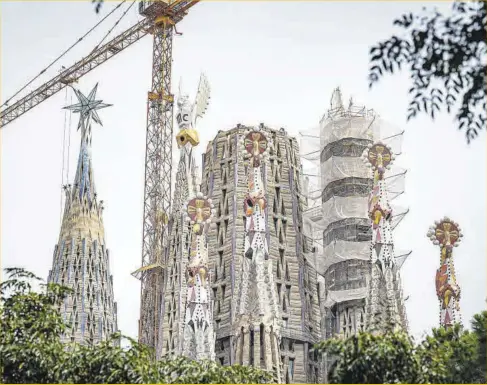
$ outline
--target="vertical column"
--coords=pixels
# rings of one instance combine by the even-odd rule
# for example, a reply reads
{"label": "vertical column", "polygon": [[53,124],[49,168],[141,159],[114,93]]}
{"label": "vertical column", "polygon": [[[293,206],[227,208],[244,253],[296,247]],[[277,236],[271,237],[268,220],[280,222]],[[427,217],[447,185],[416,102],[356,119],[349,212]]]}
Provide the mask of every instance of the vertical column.
{"label": "vertical column", "polygon": [[187,268],[187,287],[186,310],[184,322],[184,333],[183,354],[193,359],[207,359],[214,360],[215,356],[214,348],[215,338],[213,327],[213,318],[211,302],[211,291],[208,273],[208,246],[207,237],[208,229],[213,213],[213,205],[211,200],[199,192],[196,197],[187,202],[187,219],[191,225],[191,242],[190,261]]}
{"label": "vertical column", "polygon": [[[261,127],[246,130],[240,141],[247,178],[247,192],[243,203],[243,207],[245,219],[244,248],[242,276],[240,283],[240,295],[237,301],[237,315],[239,319],[236,325],[237,333],[241,333],[237,347],[243,349],[243,365],[251,364],[260,367],[261,356],[260,339],[261,323],[264,327],[274,325],[274,333],[278,333],[276,320],[280,319],[279,314],[276,314],[277,295],[272,284],[272,273],[268,242],[266,185],[264,181],[265,175],[265,160],[272,144],[271,140]],[[281,377],[278,362],[271,351],[264,351],[270,354],[264,358],[264,362],[273,362],[276,369],[275,374],[279,382]],[[242,334],[241,326],[247,335]]]}
{"label": "vertical column", "polygon": [[371,255],[371,279],[367,301],[367,314],[368,318],[367,327],[372,331],[381,331],[386,328],[404,328],[405,326],[401,318],[402,300],[396,294],[394,289],[400,285],[396,281],[397,276],[396,271],[391,222],[392,216],[392,209],[390,205],[384,175],[387,169],[389,169],[394,157],[390,148],[379,142],[368,147],[363,154],[363,160],[371,169],[374,174],[373,185],[368,204],[368,211],[371,222],[372,232]]}
{"label": "vertical column", "polygon": [[458,247],[463,235],[458,224],[445,216],[441,221],[435,221],[435,225],[430,228],[427,234],[434,244],[439,246],[441,251],[440,256],[440,266],[436,273],[435,283],[437,296],[439,301],[440,315],[440,326],[445,327],[449,327],[456,323],[461,323],[461,317],[459,304],[460,296],[460,288],[457,283],[455,274],[453,257],[452,252],[454,247]]}

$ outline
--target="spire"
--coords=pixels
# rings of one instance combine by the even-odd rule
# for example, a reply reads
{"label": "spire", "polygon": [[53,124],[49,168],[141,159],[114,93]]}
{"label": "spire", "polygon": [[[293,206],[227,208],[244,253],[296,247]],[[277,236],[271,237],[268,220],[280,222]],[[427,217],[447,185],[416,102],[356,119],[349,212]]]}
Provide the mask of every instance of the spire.
{"label": "spire", "polygon": [[63,108],[80,114],[78,128],[81,132],[81,138],[80,151],[74,185],[73,194],[72,198],[77,197],[81,202],[86,198],[87,203],[91,207],[96,196],[96,192],[93,177],[91,154],[91,143],[92,139],[91,120],[100,125],[103,125],[97,111],[112,105],[104,103],[100,100],[95,100],[98,85],[97,83],[88,96],[83,95],[79,90],[73,89],[78,100],[78,103]]}
{"label": "spire", "polygon": [[344,105],[343,107],[342,95],[341,91],[339,87],[338,87],[333,91],[330,103],[330,110],[343,109]]}
{"label": "spire", "polygon": [[[164,333],[165,355],[183,355],[196,359],[207,359],[214,360],[214,350],[215,338],[213,330],[213,319],[210,282],[209,277],[207,233],[212,210],[211,200],[207,199],[199,190],[193,148],[199,145],[199,137],[196,128],[196,119],[204,115],[209,102],[210,87],[205,76],[201,75],[195,101],[191,105],[188,95],[183,93],[181,80],[179,87],[176,118],[179,129],[176,139],[180,152],[173,203],[170,254],[167,268],[177,271],[178,276],[170,281],[171,288],[166,290],[165,299],[166,303],[178,303],[181,308],[174,317],[165,317],[163,330],[178,330],[179,333]],[[185,217],[193,219],[190,227],[185,221]]]}
{"label": "spire", "polygon": [[103,223],[102,219],[103,201],[97,202],[91,158],[91,120],[101,125],[101,121],[96,111],[109,106],[100,100],[95,100],[97,87],[96,85],[86,98],[79,90],[74,90],[79,103],[64,108],[80,114],[78,128],[81,132],[80,152],[74,184],[63,186],[66,194],[65,207],[59,239],[54,252],[52,269],[49,273],[48,282],[70,287],[73,291],[58,308],[68,326],[63,338],[64,342],[95,343],[106,339],[117,330],[117,310],[113,295],[113,282],[110,272],[108,251],[105,244]]}
{"label": "spire", "polygon": [[363,152],[363,159],[373,172],[374,176],[373,185],[369,198],[369,214],[371,221],[372,242],[371,247],[371,278],[369,286],[369,294],[367,300],[367,328],[372,332],[381,332],[390,326],[394,329],[407,329],[407,323],[402,294],[399,273],[399,268],[395,262],[394,247],[391,222],[393,213],[389,201],[386,182],[384,177],[385,171],[389,169],[394,157],[391,148],[377,141]]}
{"label": "spire", "polygon": [[439,301],[440,315],[440,326],[445,328],[450,327],[455,323],[461,323],[461,316],[459,303],[461,291],[456,279],[453,256],[452,254],[453,248],[458,246],[463,236],[459,224],[445,216],[441,221],[435,221],[434,226],[431,226],[427,235],[435,245],[439,246],[441,251],[440,256],[440,266],[437,271],[435,280],[437,296]]}

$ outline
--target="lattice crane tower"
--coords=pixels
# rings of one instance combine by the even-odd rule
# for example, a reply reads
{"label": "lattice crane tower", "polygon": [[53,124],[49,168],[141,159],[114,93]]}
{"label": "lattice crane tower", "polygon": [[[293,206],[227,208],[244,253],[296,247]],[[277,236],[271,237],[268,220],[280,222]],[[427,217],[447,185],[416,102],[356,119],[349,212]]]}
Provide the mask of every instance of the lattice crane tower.
{"label": "lattice crane tower", "polygon": [[[162,334],[161,311],[164,307],[162,290],[168,228],[167,224],[171,209],[171,184],[173,117],[173,96],[171,91],[172,43],[176,24],[181,21],[191,7],[197,4],[200,0],[160,0],[139,2],[139,12],[145,18],[105,44],[96,46],[89,54],[71,66],[62,70],[59,74],[12,104],[7,105],[12,98],[8,99],[0,113],[2,128],[6,125],[49,98],[69,85],[78,81],[81,77],[127,48],[149,33],[153,36],[152,84],[148,96],[146,139],[146,162],[144,196],[142,266],[133,275],[141,280],[141,304],[139,326],[139,341],[156,349],[156,357],[160,357],[161,349],[160,342]],[[41,73],[54,64],[63,54],[46,68]],[[29,83],[14,95],[18,95]]]}
{"label": "lattice crane tower", "polygon": [[434,244],[439,246],[441,251],[440,262],[440,266],[436,273],[436,290],[439,301],[440,313],[440,326],[447,327],[451,326],[455,323],[461,323],[461,317],[459,304],[460,294],[460,288],[457,283],[455,274],[452,251],[454,247],[458,247],[463,235],[458,224],[445,216],[441,221],[435,221],[434,226],[430,227],[427,236],[432,240]]}

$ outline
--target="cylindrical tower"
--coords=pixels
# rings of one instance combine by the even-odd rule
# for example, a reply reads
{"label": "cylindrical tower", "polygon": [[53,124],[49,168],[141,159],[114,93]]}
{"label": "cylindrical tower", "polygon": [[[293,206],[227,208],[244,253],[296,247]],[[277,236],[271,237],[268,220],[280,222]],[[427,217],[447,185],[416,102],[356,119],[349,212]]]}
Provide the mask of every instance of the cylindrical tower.
{"label": "cylindrical tower", "polygon": [[407,320],[403,302],[399,271],[396,261],[392,231],[392,220],[394,213],[389,201],[386,180],[386,170],[390,169],[394,156],[390,147],[380,142],[376,142],[365,150],[363,156],[365,164],[369,166],[373,175],[373,186],[369,196],[368,211],[371,221],[371,228],[372,238],[370,256],[371,268],[368,295],[366,303],[367,330],[374,333],[379,333],[387,329],[398,330],[407,330]]}
{"label": "cylindrical tower", "polygon": [[[314,254],[315,264],[319,277],[320,304],[322,316],[321,329],[325,339],[336,335],[349,336],[364,329],[366,320],[365,311],[365,301],[368,291],[367,287],[370,277],[370,244],[372,237],[368,208],[368,200],[373,184],[369,169],[363,164],[361,157],[365,149],[375,141],[381,140],[392,148],[395,155],[400,154],[402,133],[381,121],[374,111],[354,104],[351,99],[348,107],[344,107],[340,90],[336,89],[333,93],[330,108],[321,120],[319,129],[311,130],[301,134],[301,143],[304,173],[308,179],[306,195],[309,209],[303,215],[305,232]],[[405,169],[393,168],[383,182],[387,185],[390,201],[394,200],[404,192]],[[407,209],[394,206],[394,215],[391,221],[392,231],[407,213]],[[399,269],[409,253],[396,251],[396,264]]]}
{"label": "cylindrical tower", "polygon": [[440,314],[440,326],[445,327],[449,327],[456,323],[461,323],[461,317],[459,304],[460,294],[460,288],[457,283],[455,273],[452,253],[453,247],[458,246],[463,235],[458,224],[445,216],[441,221],[436,221],[434,226],[430,228],[427,236],[432,240],[434,244],[439,246],[441,251],[440,258],[440,266],[436,273],[436,277],[435,281],[436,287],[436,292],[439,300]]}
{"label": "cylindrical tower", "polygon": [[330,109],[320,123],[320,160],[321,194],[323,222],[323,255],[319,265],[324,277],[326,294],[323,306],[325,337],[330,337],[337,334],[347,337],[364,329],[366,320],[365,311],[365,298],[367,294],[367,284],[370,267],[369,256],[371,234],[367,208],[367,200],[372,184],[368,168],[362,163],[361,155],[368,145],[373,143],[376,116],[372,110],[350,105],[348,109],[344,108],[340,90],[336,89],[333,94]]}
{"label": "cylindrical tower", "polygon": [[209,263],[212,274],[212,287],[214,302],[214,318],[216,338],[215,358],[223,364],[237,364],[252,365],[273,371],[277,382],[296,383],[307,383],[316,382],[318,377],[318,367],[316,359],[310,351],[313,345],[319,338],[319,309],[316,288],[316,272],[305,256],[306,245],[302,233],[302,213],[305,208],[305,201],[301,198],[303,188],[297,142],[283,130],[273,130],[261,125],[257,127],[238,126],[226,132],[220,131],[208,146],[203,158],[202,192],[213,200],[215,207],[214,228],[209,230]]}

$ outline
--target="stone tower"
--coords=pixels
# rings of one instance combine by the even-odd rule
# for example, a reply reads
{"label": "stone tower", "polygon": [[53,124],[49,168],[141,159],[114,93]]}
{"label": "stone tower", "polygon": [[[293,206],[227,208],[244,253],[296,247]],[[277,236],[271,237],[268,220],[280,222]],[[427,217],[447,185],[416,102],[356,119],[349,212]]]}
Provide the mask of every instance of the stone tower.
{"label": "stone tower", "polygon": [[310,383],[318,380],[319,366],[310,349],[320,337],[319,322],[319,308],[316,287],[317,273],[305,257],[306,245],[302,233],[302,213],[305,207],[301,194],[303,188],[297,142],[283,130],[275,130],[264,127],[238,127],[225,132],[220,131],[208,146],[203,158],[202,193],[212,198],[215,209],[214,226],[209,233],[209,261],[212,274],[211,284],[214,303],[214,321],[216,337],[215,356],[220,363],[252,365],[270,370],[274,373],[276,381],[287,383]]}
{"label": "stone tower", "polygon": [[440,311],[439,318],[440,327],[446,328],[451,326],[456,323],[462,323],[459,303],[460,299],[461,291],[456,279],[453,256],[453,248],[459,246],[461,240],[463,235],[459,224],[445,216],[442,220],[436,221],[430,228],[427,235],[434,244],[440,247],[440,266],[436,273],[435,281],[436,291],[439,302],[439,307]]}
{"label": "stone tower", "polygon": [[[370,170],[361,159],[365,149],[379,139],[393,146],[394,154],[399,154],[403,134],[381,120],[373,110],[355,104],[352,100],[345,107],[339,87],[333,91],[329,109],[321,119],[319,128],[302,133],[301,145],[303,161],[309,179],[305,182],[309,208],[303,215],[305,232],[313,246],[315,264],[319,277],[319,291],[322,317],[321,327],[323,338],[329,338],[339,335],[348,337],[366,328],[366,301],[371,273],[371,251],[372,231],[368,208],[369,195],[372,189],[373,181]],[[404,192],[405,170],[395,168],[387,173],[385,180],[389,194],[389,200],[392,201]],[[407,213],[407,210],[396,206],[389,226],[393,230]],[[398,270],[409,253],[395,250],[395,261]]]}
{"label": "stone tower", "polygon": [[320,123],[321,139],[320,169],[322,190],[323,242],[323,257],[319,266],[324,277],[325,295],[323,305],[325,338],[338,334],[347,337],[364,329],[366,321],[365,308],[365,299],[367,295],[367,283],[370,267],[370,244],[371,240],[370,223],[367,210],[367,200],[372,184],[368,168],[362,163],[361,154],[373,140],[375,115],[373,111],[353,106],[344,108],[340,90],[336,89],[333,94],[329,111]]}
{"label": "stone tower", "polygon": [[371,247],[371,273],[366,304],[367,330],[373,333],[378,333],[387,329],[407,331],[407,321],[398,266],[395,259],[395,251],[392,230],[392,221],[394,214],[389,201],[386,179],[386,170],[390,169],[394,156],[390,147],[380,142],[376,142],[366,148],[363,154],[364,161],[371,169],[373,176],[373,186],[369,196],[368,205],[368,211],[371,222],[371,232],[372,236]]}
{"label": "stone tower", "polygon": [[[196,128],[196,120],[203,116],[208,106],[210,98],[210,88],[206,77],[202,73],[200,80],[195,102],[191,105],[187,95],[183,94],[180,83],[176,117],[179,128],[176,138],[180,153],[177,172],[172,214],[169,225],[170,239],[165,269],[166,278],[163,302],[164,311],[162,332],[163,336],[162,356],[185,355],[194,359],[214,359],[214,335],[213,331],[211,291],[209,284],[207,238],[208,223],[198,223],[203,221],[201,215],[195,216],[191,221],[196,223],[188,223],[187,219],[195,214],[192,210],[198,211],[203,200],[199,191],[197,171],[193,150],[199,145],[199,137]],[[211,221],[211,208],[204,210],[203,217]]]}
{"label": "stone tower", "polygon": [[81,132],[81,143],[75,179],[73,185],[64,186],[66,197],[64,212],[58,244],[55,246],[52,269],[49,273],[48,282],[70,287],[74,292],[66,298],[59,309],[65,321],[69,326],[63,338],[64,342],[95,343],[106,339],[117,330],[117,307],[114,301],[112,277],[110,273],[109,256],[104,237],[104,227],[102,218],[103,202],[98,200],[95,186],[91,152],[92,130],[92,121],[101,124],[96,110],[109,106],[96,99],[97,85],[87,97],[75,90],[79,103],[65,108],[81,114],[78,127]]}

